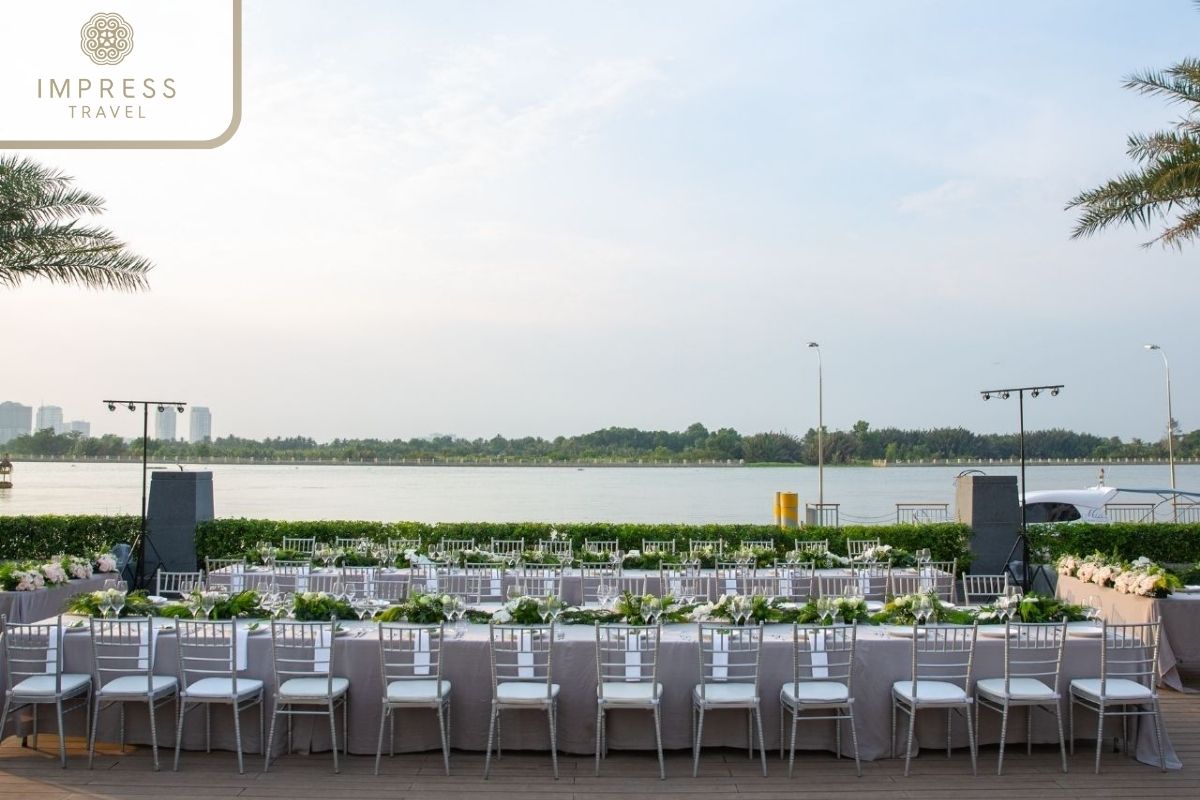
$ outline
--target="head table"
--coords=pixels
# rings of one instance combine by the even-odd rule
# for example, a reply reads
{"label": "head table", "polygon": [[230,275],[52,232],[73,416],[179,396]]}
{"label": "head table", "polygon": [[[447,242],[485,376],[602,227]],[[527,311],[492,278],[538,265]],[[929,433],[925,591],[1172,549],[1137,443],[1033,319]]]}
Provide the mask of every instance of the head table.
{"label": "head table", "polygon": [[1200,593],[1177,592],[1162,598],[1146,597],[1123,593],[1069,576],[1059,575],[1055,594],[1069,602],[1082,603],[1087,597],[1094,597],[1103,618],[1114,623],[1137,623],[1161,620],[1162,626],[1158,657],[1160,682],[1176,690],[1185,691],[1178,668],[1181,663],[1193,669],[1200,668]]}
{"label": "head table", "polygon": [[[893,681],[908,679],[912,641],[888,626],[860,626],[853,679],[854,707],[862,758],[869,760],[890,756],[890,687]],[[459,639],[448,625],[444,647],[443,679],[451,681],[451,747],[481,752],[486,746],[491,687],[487,625],[465,625]],[[594,629],[589,625],[558,625],[552,667],[555,682],[561,684],[558,743],[562,752],[586,754],[594,751],[596,679]],[[349,751],[358,754],[375,754],[382,693],[379,648],[375,624],[347,622],[333,644],[333,673],[349,679]],[[690,692],[699,679],[697,632],[695,624],[676,624],[663,627],[658,679],[663,685],[663,746],[668,749],[690,748]],[[779,690],[792,676],[791,626],[771,624],[765,628],[760,674],[764,734],[768,748],[779,747]],[[611,749],[654,749],[653,725],[645,711],[611,711],[608,732]],[[402,711],[396,726],[397,751],[435,750],[440,746],[435,714],[427,711]],[[505,716],[502,743],[505,748],[545,750],[549,745],[545,714],[531,711]],[[1100,640],[1081,631],[1069,637],[1063,664],[1063,687],[1071,679],[1098,675]],[[746,747],[747,727],[744,712],[720,711],[705,728],[704,746]],[[248,637],[248,670],[242,674],[265,680],[268,721],[273,688],[269,629]],[[1003,676],[1003,641],[980,635],[976,649],[974,679]],[[63,651],[67,672],[91,671],[90,639],[84,627],[66,633]],[[320,720],[297,719],[294,732],[297,750],[323,752],[330,748],[328,724]],[[932,710],[918,715],[918,744],[937,750],[946,746],[947,714]],[[801,723],[797,743],[799,749],[834,751],[835,741],[833,722]],[[157,638],[155,667],[158,674],[177,673],[176,637],[166,629]],[[146,708],[130,704],[125,711],[128,742],[148,744],[149,728]],[[213,708],[213,747],[233,750],[234,738],[228,707]],[[1137,725],[1136,756],[1143,763],[1158,765],[1153,725]],[[190,714],[184,724],[183,748],[191,750],[204,748],[204,714]],[[1053,716],[1037,712],[1032,732],[1036,743],[1058,742]],[[262,752],[255,711],[243,716],[242,734],[246,752]],[[999,715],[984,712],[979,740],[985,744],[999,741]],[[1095,715],[1076,710],[1076,732],[1080,739],[1095,738]],[[118,714],[108,711],[100,722],[99,741],[117,741]],[[967,747],[966,725],[956,717],[951,735],[955,748]],[[1019,724],[1009,726],[1009,744],[1024,741],[1023,711],[1017,711]],[[1181,766],[1164,731],[1167,764],[1173,769]],[[160,744],[173,744],[172,726],[159,724]],[[82,713],[68,723],[82,733]],[[847,754],[849,730],[842,737],[843,754]]]}
{"label": "head table", "polygon": [[120,579],[120,575],[116,573],[96,573],[92,577],[84,579],[74,579],[60,585],[29,591],[0,591],[0,612],[9,622],[22,623],[31,623],[57,614],[64,610],[71,597],[82,592],[91,592],[102,588],[107,580]]}

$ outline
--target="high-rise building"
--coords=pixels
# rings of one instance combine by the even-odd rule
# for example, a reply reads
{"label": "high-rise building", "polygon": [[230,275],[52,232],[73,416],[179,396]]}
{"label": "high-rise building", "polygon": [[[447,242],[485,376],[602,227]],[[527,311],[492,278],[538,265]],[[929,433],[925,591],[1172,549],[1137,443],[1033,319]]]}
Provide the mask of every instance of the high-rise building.
{"label": "high-rise building", "polygon": [[209,408],[205,407],[193,406],[190,410],[189,441],[193,443],[208,442],[212,440],[211,414]]}
{"label": "high-rise building", "polygon": [[79,420],[73,420],[66,423],[65,427],[67,433],[76,432],[80,434],[84,437],[90,437],[90,422]]}
{"label": "high-rise building", "polygon": [[33,421],[33,411],[32,407],[9,401],[0,403],[0,444],[8,442],[17,437],[30,434]]}
{"label": "high-rise building", "polygon": [[55,434],[62,434],[65,430],[63,412],[62,408],[57,406],[40,406],[37,411],[35,430],[40,431],[46,429],[52,429]]}
{"label": "high-rise building", "polygon": [[155,411],[155,438],[159,440],[174,441],[176,437],[176,420],[177,412],[175,407],[171,406],[165,406],[162,411]]}

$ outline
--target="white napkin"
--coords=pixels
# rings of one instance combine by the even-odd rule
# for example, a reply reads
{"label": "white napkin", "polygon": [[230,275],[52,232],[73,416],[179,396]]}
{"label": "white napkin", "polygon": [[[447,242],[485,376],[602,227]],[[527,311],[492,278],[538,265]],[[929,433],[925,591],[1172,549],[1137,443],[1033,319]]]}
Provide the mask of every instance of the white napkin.
{"label": "white napkin", "polygon": [[860,573],[859,582],[859,586],[860,592],[863,597],[869,596],[871,592],[871,583],[870,574],[864,572]]}
{"label": "white napkin", "polygon": [[503,597],[502,584],[502,572],[497,569],[490,572],[490,595],[496,597]]}
{"label": "white napkin", "polygon": [[249,631],[245,626],[237,625],[235,620],[235,652],[236,658],[235,671],[241,672],[248,669],[248,643]]}
{"label": "white napkin", "polygon": [[329,671],[330,667],[332,631],[329,629],[321,627],[315,642],[314,649],[313,673],[325,673]]}
{"label": "white napkin", "polygon": [[148,669],[150,665],[150,637],[153,636],[155,645],[157,644],[157,639],[160,629],[150,625],[146,625],[139,628],[139,643],[137,669],[142,670]]}
{"label": "white napkin", "polygon": [[714,681],[723,681],[727,679],[728,675],[729,634],[718,632],[714,632],[712,637],[713,657],[712,676]]}
{"label": "white napkin", "polygon": [[625,677],[627,681],[640,681],[642,670],[642,637],[639,633],[626,637],[625,668]]}
{"label": "white napkin", "polygon": [[670,594],[677,597],[682,594],[683,586],[683,582],[681,578],[677,577],[668,577],[667,581]]}
{"label": "white napkin", "polygon": [[49,636],[47,640],[46,658],[46,674],[54,674],[58,672],[58,655],[59,651],[65,631],[59,626],[56,633]]}
{"label": "white napkin", "polygon": [[430,670],[431,656],[429,635],[427,631],[422,630],[417,633],[413,658],[413,670],[415,675],[430,675]]}
{"label": "white napkin", "polygon": [[520,641],[519,650],[517,654],[518,674],[519,678],[534,678],[534,654],[532,651],[533,642],[531,633],[527,631],[522,631],[520,635]]}
{"label": "white napkin", "polygon": [[824,631],[818,631],[810,641],[810,655],[811,673],[813,678],[826,678],[829,676],[828,665],[828,655],[825,651],[825,635]]}
{"label": "white napkin", "polygon": [[790,597],[792,593],[792,582],[794,575],[794,570],[790,569],[786,569],[780,572],[778,594],[783,597]]}
{"label": "white napkin", "polygon": [[245,580],[243,571],[244,569],[243,565],[237,564],[232,566],[229,585],[232,593],[239,593],[244,590],[244,586]]}
{"label": "white napkin", "polygon": [[426,572],[425,587],[427,593],[436,593],[438,590],[438,577],[436,569],[431,569]]}
{"label": "white napkin", "polygon": [[726,577],[725,582],[725,595],[734,595],[738,594],[737,589],[737,583],[736,572],[733,577]]}
{"label": "white napkin", "polygon": [[543,593],[546,595],[556,595],[556,581],[552,578],[545,578],[543,581]]}
{"label": "white napkin", "polygon": [[928,566],[920,566],[918,570],[920,591],[924,593],[935,589],[935,581],[934,572],[932,568]]}

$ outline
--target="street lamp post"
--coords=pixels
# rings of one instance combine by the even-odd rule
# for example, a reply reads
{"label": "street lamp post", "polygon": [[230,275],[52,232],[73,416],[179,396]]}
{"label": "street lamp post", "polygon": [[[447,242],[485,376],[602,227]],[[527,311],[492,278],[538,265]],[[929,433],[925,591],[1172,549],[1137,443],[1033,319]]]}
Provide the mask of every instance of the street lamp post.
{"label": "street lamp post", "polygon": [[823,372],[820,345],[816,342],[808,342],[807,346],[816,350],[818,361],[818,426],[817,430],[818,448],[818,474],[819,478],[818,497],[818,505],[821,525],[824,523],[823,476]]}
{"label": "street lamp post", "polygon": [[993,395],[1007,400],[1013,392],[1017,393],[1019,405],[1019,447],[1021,503],[1021,526],[1020,533],[1008,557],[1004,570],[1016,580],[1016,575],[1012,573],[1011,563],[1013,554],[1020,546],[1023,566],[1020,582],[1024,592],[1030,592],[1033,582],[1030,566],[1030,553],[1027,534],[1026,497],[1026,467],[1024,433],[1024,415],[1023,404],[1025,392],[1029,392],[1031,397],[1036,398],[1044,391],[1049,391],[1051,396],[1057,396],[1064,386],[1060,385],[1033,386],[985,390],[980,392],[983,399],[988,401]]}
{"label": "street lamp post", "polygon": [[183,413],[186,403],[177,401],[113,400],[103,400],[110,411],[115,411],[118,405],[125,405],[131,412],[135,411],[138,405],[142,405],[143,415],[142,459],[142,488],[139,537],[133,544],[132,550],[136,553],[136,568],[133,582],[135,587],[140,587],[144,579],[145,565],[145,548],[147,524],[147,473],[148,451],[148,418],[149,406],[154,405],[160,413],[173,406],[179,414]]}
{"label": "street lamp post", "polygon": [[1157,344],[1145,344],[1144,349],[1151,351],[1158,351],[1162,358],[1164,365],[1166,380],[1167,410],[1167,437],[1170,478],[1170,487],[1172,491],[1172,510],[1173,521],[1178,522],[1178,511],[1176,489],[1176,473],[1173,452],[1173,438],[1175,423],[1172,406],[1172,395],[1169,363],[1165,351]]}

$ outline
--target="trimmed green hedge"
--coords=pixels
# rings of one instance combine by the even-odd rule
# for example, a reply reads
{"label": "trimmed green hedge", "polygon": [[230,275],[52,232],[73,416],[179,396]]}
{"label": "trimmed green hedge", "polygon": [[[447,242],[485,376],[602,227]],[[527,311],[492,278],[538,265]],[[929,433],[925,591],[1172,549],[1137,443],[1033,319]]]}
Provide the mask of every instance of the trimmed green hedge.
{"label": "trimmed green hedge", "polygon": [[86,556],[99,552],[107,551],[117,542],[132,542],[140,529],[140,516],[71,515],[37,515],[33,516],[0,516],[0,559],[44,559],[59,554]]}
{"label": "trimmed green hedge", "polygon": [[960,569],[969,564],[970,527],[956,523],[781,530],[773,525],[715,525],[588,523],[448,523],[430,524],[411,522],[388,523],[364,521],[282,521],[240,518],[211,520],[198,524],[196,535],[197,558],[226,556],[241,553],[262,540],[280,544],[285,536],[312,538],[330,544],[337,538],[367,538],[384,543],[389,538],[420,539],[424,544],[442,539],[474,539],[477,544],[486,545],[493,539],[524,539],[531,544],[549,537],[552,529],[571,538],[578,550],[586,540],[618,540],[622,550],[640,549],[644,540],[673,540],[686,551],[688,540],[723,539],[728,547],[745,540],[773,539],[781,550],[789,550],[796,539],[828,539],[833,553],[846,554],[846,539],[880,539],[882,543],[911,551],[927,546],[936,561],[958,559]]}
{"label": "trimmed green hedge", "polygon": [[1116,553],[1121,559],[1132,560],[1144,556],[1156,562],[1178,564],[1200,562],[1200,524],[1137,523],[1084,524],[1070,523],[1066,524],[1030,526],[1029,531],[1030,545],[1038,552],[1048,553],[1051,562],[1064,554],[1087,555],[1097,551],[1109,554]]}

